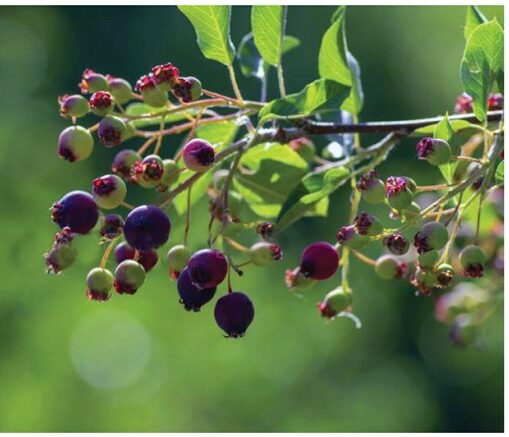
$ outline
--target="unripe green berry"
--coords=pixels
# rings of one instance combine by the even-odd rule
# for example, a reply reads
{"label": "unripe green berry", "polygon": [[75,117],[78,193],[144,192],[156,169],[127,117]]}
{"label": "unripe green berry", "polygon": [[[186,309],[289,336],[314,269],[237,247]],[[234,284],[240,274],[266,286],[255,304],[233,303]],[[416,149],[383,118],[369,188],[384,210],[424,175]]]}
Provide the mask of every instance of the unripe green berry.
{"label": "unripe green berry", "polygon": [[90,69],[85,69],[82,75],[82,80],[79,85],[82,93],[94,93],[100,91],[109,91],[109,85],[107,79],[104,75],[97,73]]}
{"label": "unripe green berry", "polygon": [[265,266],[269,265],[274,261],[282,259],[283,254],[279,245],[263,241],[253,244],[249,250],[249,254],[250,260],[254,265],[261,266]]}
{"label": "unripe green berry", "polygon": [[414,244],[419,254],[421,254],[433,250],[438,250],[445,246],[448,240],[448,232],[446,227],[439,222],[433,221],[425,224],[419,232],[415,235]]}
{"label": "unripe green berry", "polygon": [[413,187],[415,183],[411,179],[404,177],[394,177],[392,176],[387,179],[385,186],[387,198],[391,207],[397,210],[403,210],[409,207],[413,200],[413,190],[410,188]]}
{"label": "unripe green berry", "polygon": [[370,241],[368,236],[359,234],[356,229],[355,225],[351,225],[349,226],[342,226],[339,231],[337,235],[337,240],[339,244],[344,245],[355,250],[359,250],[365,247]]}
{"label": "unripe green berry", "polygon": [[465,347],[473,344],[479,335],[480,329],[478,325],[474,323],[471,315],[467,314],[462,314],[456,317],[451,326],[449,333],[449,337],[455,345]]}
{"label": "unripe green berry", "polygon": [[450,264],[443,263],[438,266],[436,270],[437,285],[441,288],[445,288],[450,286],[454,280],[455,273],[453,268]]}
{"label": "unripe green berry", "polygon": [[289,145],[293,150],[299,154],[299,156],[307,162],[312,162],[316,155],[316,148],[312,140],[306,137],[301,137],[290,141]]}
{"label": "unripe green berry", "polygon": [[83,160],[89,157],[92,153],[94,144],[93,138],[88,129],[81,126],[70,126],[62,131],[58,140],[58,155],[62,158],[70,162],[75,162]]}
{"label": "unripe green berry", "polygon": [[380,204],[385,202],[386,196],[385,186],[382,180],[378,176],[377,172],[373,170],[368,173],[360,177],[356,185],[357,189],[361,192],[362,199],[369,204]]}
{"label": "unripe green berry", "polygon": [[174,81],[171,86],[173,94],[184,103],[188,103],[196,100],[200,98],[202,94],[202,87],[201,83],[197,78],[193,77],[180,77]]}
{"label": "unripe green berry", "polygon": [[164,170],[163,175],[159,183],[158,187],[158,191],[165,191],[172,185],[178,181],[180,171],[178,166],[174,160],[170,159],[166,159],[162,161]]}
{"label": "unripe green berry", "polygon": [[421,268],[426,269],[433,269],[435,265],[438,261],[439,259],[439,255],[438,251],[434,250],[432,250],[419,255],[418,258],[418,263]]}
{"label": "unripe green berry", "polygon": [[135,165],[135,169],[136,181],[141,187],[149,189],[154,188],[159,185],[164,175],[164,163],[162,159],[157,155],[149,155]]}
{"label": "unripe green berry", "polygon": [[68,243],[66,244],[55,244],[50,251],[45,254],[45,259],[48,273],[59,274],[63,270],[71,266],[74,262],[76,258],[77,254],[76,250]]}
{"label": "unripe green berry", "polygon": [[180,273],[186,266],[191,256],[191,251],[186,245],[181,244],[171,247],[167,254],[167,259],[169,274],[172,279],[177,279]]}
{"label": "unripe green berry", "polygon": [[96,202],[99,207],[107,209],[113,209],[121,205],[124,200],[127,193],[127,188],[125,183],[118,175],[105,175],[93,181],[92,193]]}
{"label": "unripe green berry", "polygon": [[132,88],[130,83],[124,79],[120,78],[110,78],[108,81],[111,93],[117,103],[122,104],[129,102],[132,98]]}
{"label": "unripe green berry", "polygon": [[478,246],[474,245],[468,245],[461,251],[459,257],[460,263],[463,269],[463,275],[467,277],[475,278],[482,277],[484,273],[484,265],[486,261],[486,255],[484,251]]}
{"label": "unripe green berry", "polygon": [[449,144],[445,141],[441,139],[423,138],[417,145],[417,155],[419,159],[424,159],[436,166],[442,165],[450,161],[452,153]]}
{"label": "unripe green berry", "polygon": [[342,287],[338,287],[330,292],[326,295],[323,301],[318,303],[317,306],[322,316],[331,319],[335,318],[339,314],[346,311],[350,311],[353,302],[352,295],[350,292],[345,291]]}
{"label": "unripe green berry", "polygon": [[375,271],[380,278],[387,280],[400,279],[403,275],[406,269],[405,264],[401,263],[397,258],[392,255],[386,254],[378,258],[375,265]]}
{"label": "unripe green berry", "polygon": [[106,116],[100,121],[98,129],[98,135],[100,142],[109,148],[117,146],[126,139],[126,136],[128,132],[126,123],[121,119],[117,117],[111,116]]}
{"label": "unripe green berry", "polygon": [[145,270],[141,264],[134,260],[129,259],[121,262],[117,267],[115,271],[114,287],[118,294],[133,294],[142,286],[145,281]]}
{"label": "unripe green berry", "polygon": [[158,108],[166,105],[168,101],[168,97],[167,93],[158,88],[154,88],[152,89],[148,89],[142,92],[143,99],[145,103],[149,106]]}
{"label": "unripe green berry", "polygon": [[309,289],[313,287],[318,281],[307,277],[301,272],[299,267],[294,270],[286,270],[285,277],[285,281],[290,291],[304,291]]}
{"label": "unripe green berry", "polygon": [[87,297],[92,300],[104,301],[110,298],[109,292],[113,286],[114,278],[113,274],[109,270],[97,267],[92,269],[88,274],[86,279],[87,287]]}
{"label": "unripe green berry", "polygon": [[421,294],[425,295],[429,295],[433,289],[436,285],[436,277],[433,271],[426,270],[421,268],[417,268],[414,274],[411,279],[411,283],[418,289]]}
{"label": "unripe green berry", "polygon": [[82,96],[77,94],[78,95],[65,95],[59,97],[60,109],[60,114],[64,117],[72,117],[79,118],[84,116],[89,112],[89,108],[88,101]]}
{"label": "unripe green berry", "polygon": [[380,235],[383,231],[383,226],[379,220],[375,217],[370,215],[366,212],[361,212],[354,220],[354,226],[357,233],[361,235],[370,237]]}

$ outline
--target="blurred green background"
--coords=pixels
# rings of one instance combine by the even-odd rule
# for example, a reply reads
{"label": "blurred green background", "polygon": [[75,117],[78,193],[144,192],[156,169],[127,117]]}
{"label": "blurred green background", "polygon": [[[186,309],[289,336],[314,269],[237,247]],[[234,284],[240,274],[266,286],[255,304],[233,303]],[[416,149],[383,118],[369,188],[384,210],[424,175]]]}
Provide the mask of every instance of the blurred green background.
{"label": "blurred green background", "polygon": [[[297,263],[299,250],[316,239],[332,240],[340,225],[347,221],[348,187],[333,195],[328,219],[304,219],[280,236],[286,261],[270,269],[247,268],[243,278],[234,278],[234,286],[249,293],[256,306],[257,317],[243,340],[225,340],[214,323],[212,304],[196,315],[184,312],[178,303],[174,284],[168,280],[164,262],[160,262],[136,297],[116,298],[101,306],[84,300],[85,273],[99,261],[102,251],[93,237],[78,240],[80,256],[75,266],[58,277],[45,275],[42,256],[49,247],[56,229],[49,219],[48,207],[70,189],[88,189],[91,179],[108,171],[113,152],[98,146],[92,158],[72,166],[55,156],[56,138],[67,122],[58,116],[57,95],[76,91],[84,67],[134,80],[156,64],[171,61],[184,73],[198,76],[206,88],[231,95],[227,73],[221,65],[202,58],[190,22],[173,7],[0,7],[0,160],[2,167],[0,215],[2,245],[0,312],[0,431],[432,431],[503,431],[503,314],[493,317],[485,330],[485,348],[458,349],[447,340],[447,328],[434,320],[432,299],[417,298],[408,284],[381,283],[368,268],[353,261],[354,312],[364,321],[360,331],[344,318],[329,324],[319,317],[314,304],[339,281],[336,276],[300,297],[289,295],[283,280],[284,269]],[[346,11],[349,46],[361,65],[365,97],[362,120],[402,119],[443,114],[461,91],[458,71],[463,49],[464,7],[351,7]],[[300,38],[302,46],[284,59],[287,89],[294,93],[316,77],[318,48],[334,7],[289,7],[287,32]],[[421,185],[437,180],[438,174],[415,160],[411,142],[402,145],[380,172],[411,173]],[[232,16],[232,38],[236,46],[249,29],[249,7],[235,7]],[[198,211],[193,213],[192,246],[197,249],[205,244],[206,216]],[[238,76],[245,97],[258,98],[258,81]],[[484,13],[503,22],[503,7],[482,7]],[[182,220],[174,216],[174,243],[182,234]],[[276,96],[275,79],[271,77],[271,96]],[[377,138],[364,137],[364,146]]]}

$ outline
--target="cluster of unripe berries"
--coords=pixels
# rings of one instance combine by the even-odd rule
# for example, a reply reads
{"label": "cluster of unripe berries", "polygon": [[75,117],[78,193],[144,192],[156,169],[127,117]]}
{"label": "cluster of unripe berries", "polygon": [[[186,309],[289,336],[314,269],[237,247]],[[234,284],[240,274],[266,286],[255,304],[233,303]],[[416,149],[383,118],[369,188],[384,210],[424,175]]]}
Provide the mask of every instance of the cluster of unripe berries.
{"label": "cluster of unripe berries", "polygon": [[[461,114],[469,113],[473,112],[473,100],[471,96],[467,93],[463,93],[457,97],[456,102],[454,109],[456,113]],[[504,98],[502,94],[498,93],[493,93],[488,96],[487,104],[488,110],[498,110],[503,109],[504,103]]]}

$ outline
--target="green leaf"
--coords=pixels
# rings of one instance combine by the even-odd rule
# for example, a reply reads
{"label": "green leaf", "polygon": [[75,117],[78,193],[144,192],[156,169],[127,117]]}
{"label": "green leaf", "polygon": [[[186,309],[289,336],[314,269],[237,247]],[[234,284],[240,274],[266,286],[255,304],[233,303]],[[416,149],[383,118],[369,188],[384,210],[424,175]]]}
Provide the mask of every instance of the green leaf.
{"label": "green leaf", "polygon": [[345,26],[345,7],[340,5],[335,14],[331,25],[322,38],[318,61],[320,77],[330,79],[347,86],[351,88],[350,95],[343,103],[341,108],[352,113],[357,114],[361,111],[363,103],[363,93],[360,78],[360,68],[358,63],[351,53],[348,52],[346,39]]}
{"label": "green leaf", "polygon": [[[130,104],[126,109],[126,114],[130,116],[136,116],[158,112],[165,109],[163,108],[155,108],[139,102],[135,102]],[[165,123],[177,122],[178,121],[187,120],[186,114],[189,115],[194,115],[196,111],[193,108],[188,110],[166,115],[164,118]],[[160,126],[161,117],[159,116],[135,120],[130,122],[134,127],[139,128],[154,125]]]}
{"label": "green leaf", "polygon": [[[455,131],[448,118],[448,114],[446,114],[442,120],[435,127],[434,134],[434,138],[446,140],[449,144],[453,155],[459,155],[461,152],[461,146],[460,142],[455,133]],[[448,183],[452,183],[454,175],[455,170],[457,165],[457,161],[452,161],[438,167]]]}
{"label": "green leaf", "polygon": [[276,66],[280,64],[282,50],[285,22],[286,6],[261,6],[252,6],[251,15],[251,23],[255,44],[264,61],[271,65]]}
{"label": "green leaf", "polygon": [[220,150],[233,142],[238,130],[238,126],[234,119],[211,124],[201,125],[197,127],[195,137],[205,139],[213,145],[215,146],[216,151]]}
{"label": "green leaf", "polygon": [[465,40],[467,40],[476,27],[481,24],[485,23],[488,21],[484,15],[482,14],[477,6],[467,6],[467,12],[465,25],[464,32],[464,36]]}
{"label": "green leaf", "polygon": [[326,170],[317,172],[312,172],[305,176],[297,187],[292,192],[284,204],[277,220],[279,230],[286,228],[317,206],[318,202],[322,201],[346,182],[350,176],[350,171],[345,167],[334,167]]}
{"label": "green leaf", "polygon": [[300,92],[295,94],[289,95],[284,98],[274,100],[266,105],[259,113],[260,120],[260,124],[271,119],[293,119],[305,117],[314,114],[326,112],[336,111],[349,94],[350,88],[328,79],[319,79],[309,84]]}
{"label": "green leaf", "polygon": [[504,161],[501,161],[497,167],[495,175],[496,181],[499,183],[503,183],[504,181]]}
{"label": "green leaf", "polygon": [[284,35],[283,39],[282,50],[282,55],[283,55],[296,48],[300,46],[301,43],[299,39],[293,36],[289,35]]}
{"label": "green leaf", "polygon": [[299,183],[307,171],[308,165],[297,153],[288,146],[275,143],[265,143],[256,146],[245,153],[240,162],[239,171],[235,174],[234,181],[235,190],[241,194],[253,211],[261,217],[268,218],[276,218],[282,206],[291,192]]}
{"label": "green leaf", "polygon": [[197,35],[197,42],[202,52],[207,59],[211,59],[226,65],[231,65],[235,56],[235,49],[230,38],[230,24],[231,6],[224,5],[220,6],[187,6],[181,5],[177,7],[190,21],[194,27]]}
{"label": "green leaf", "polygon": [[487,23],[478,25],[473,31],[468,39],[462,61],[460,74],[463,85],[465,91],[472,96],[473,102],[473,109],[476,116],[480,121],[484,122],[486,118],[487,104],[487,99],[495,81],[500,79],[501,74],[503,74],[504,51],[504,34],[503,30],[497,21],[494,20]]}
{"label": "green leaf", "polygon": [[[456,134],[464,131],[471,132],[472,134],[485,131],[481,125],[473,124],[465,120],[449,120],[449,123]],[[412,135],[422,136],[426,136],[433,135],[437,126],[437,125],[441,123],[435,123],[415,130]]]}

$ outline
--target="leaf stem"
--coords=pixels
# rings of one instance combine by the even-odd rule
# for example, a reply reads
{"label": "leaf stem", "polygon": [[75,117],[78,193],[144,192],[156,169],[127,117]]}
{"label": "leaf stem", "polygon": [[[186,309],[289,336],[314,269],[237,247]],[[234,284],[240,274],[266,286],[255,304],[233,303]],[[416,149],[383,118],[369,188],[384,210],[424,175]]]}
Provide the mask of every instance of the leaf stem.
{"label": "leaf stem", "polygon": [[286,92],[284,79],[284,75],[283,70],[282,63],[281,60],[277,67],[277,70],[278,82],[280,94],[282,98],[286,97]]}
{"label": "leaf stem", "polygon": [[232,86],[236,97],[240,106],[244,106],[244,101],[241,94],[237,81],[234,69],[232,65],[227,66]]}

